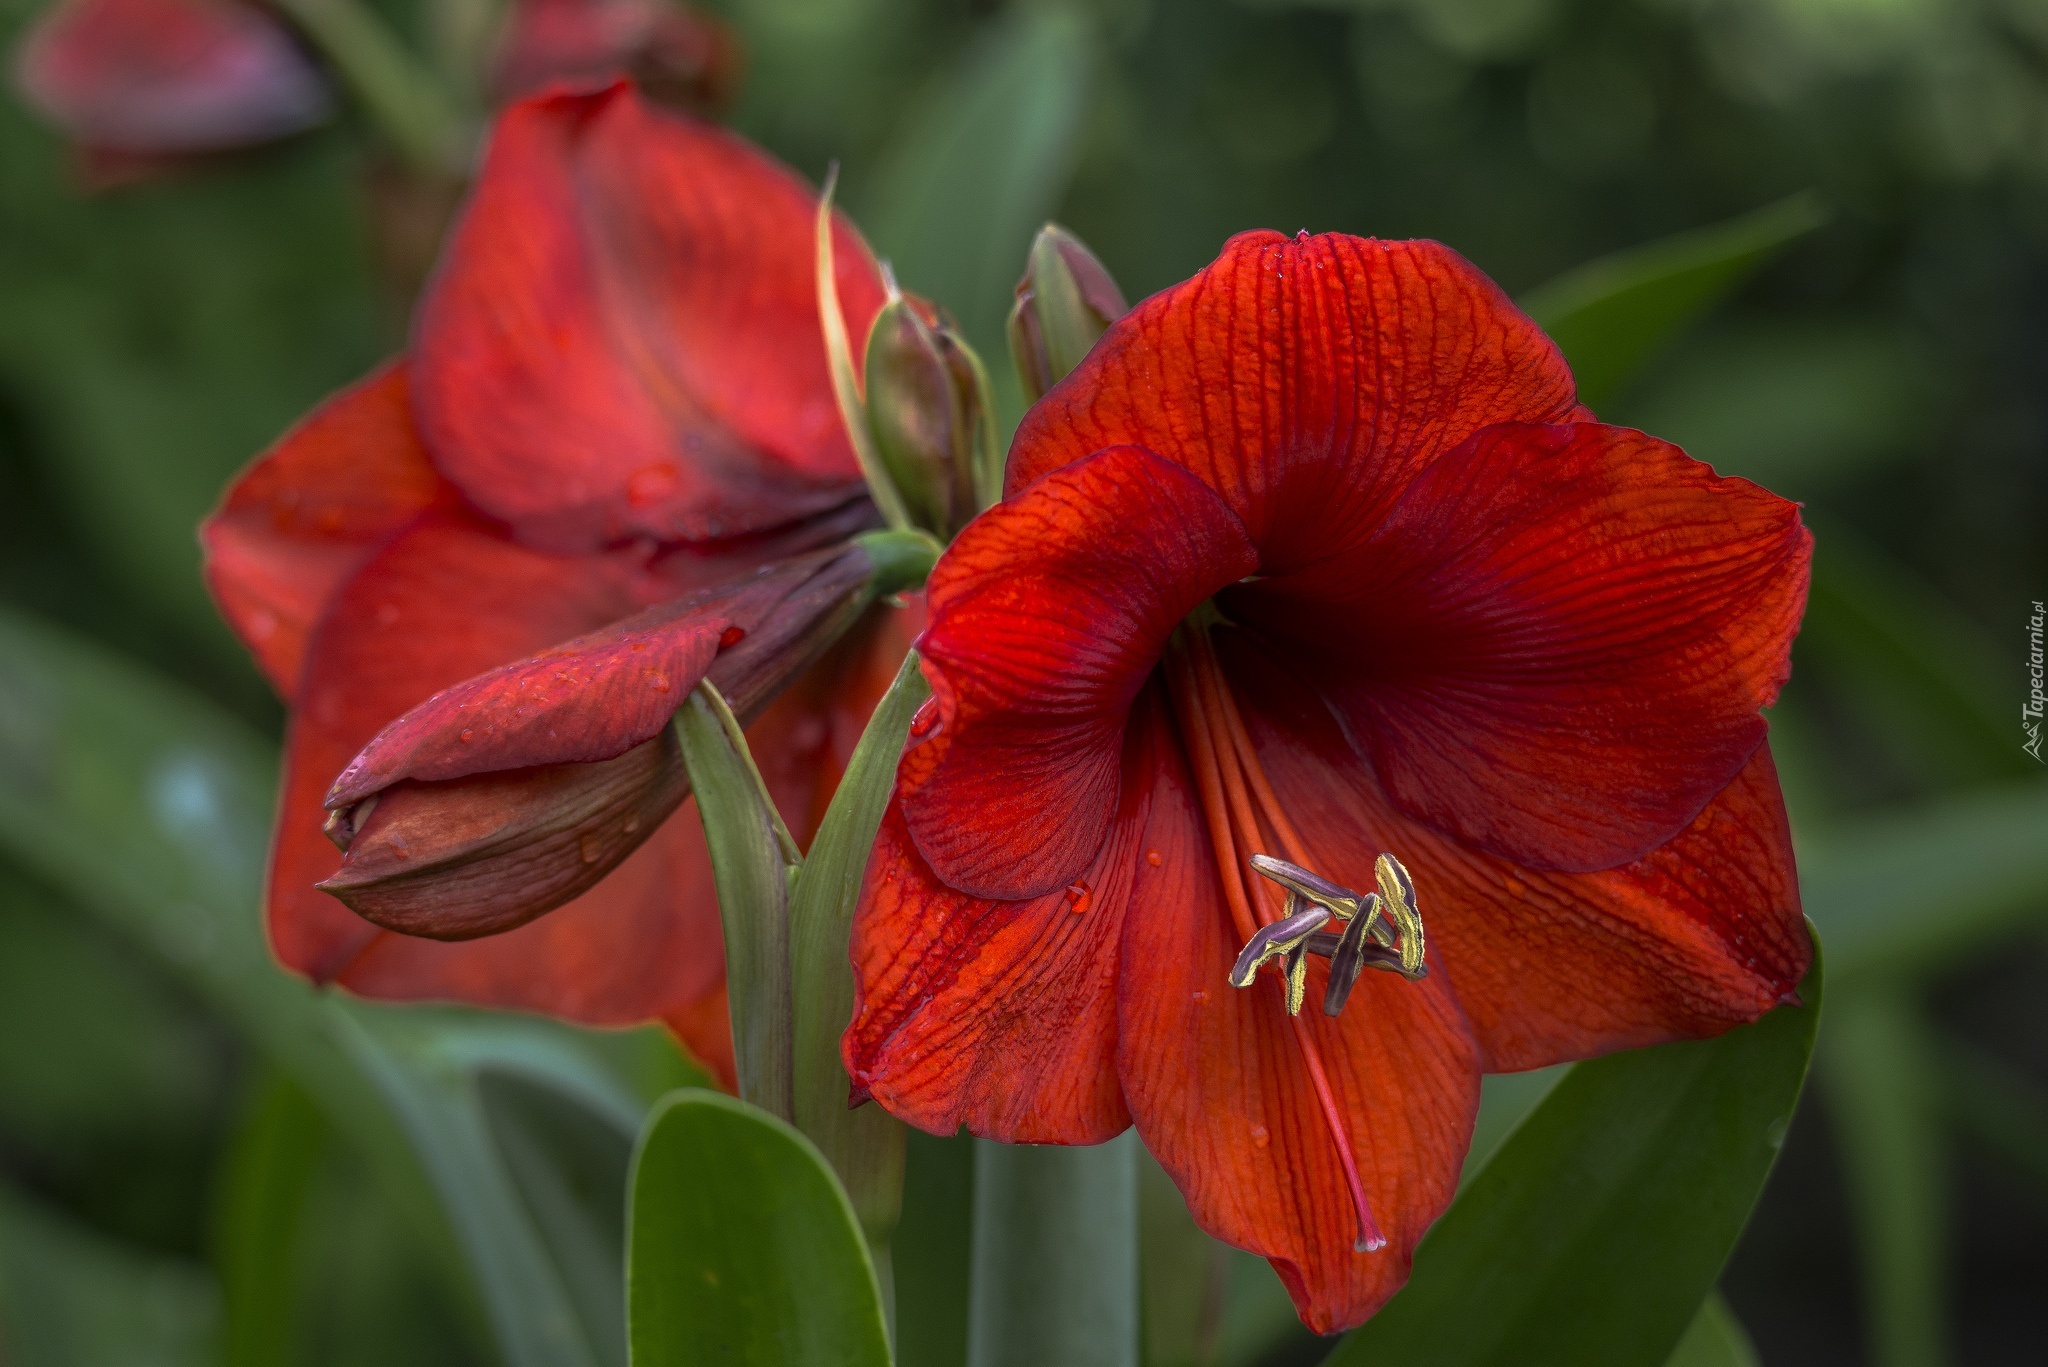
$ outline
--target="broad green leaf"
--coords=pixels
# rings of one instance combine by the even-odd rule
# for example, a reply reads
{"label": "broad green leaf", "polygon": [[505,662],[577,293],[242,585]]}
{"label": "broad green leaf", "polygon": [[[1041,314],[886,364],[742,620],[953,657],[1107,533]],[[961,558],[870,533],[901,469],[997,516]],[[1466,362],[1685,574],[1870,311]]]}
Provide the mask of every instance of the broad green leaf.
{"label": "broad green leaf", "polygon": [[1000,354],[1012,286],[1022,272],[1032,235],[1056,210],[1077,159],[1095,59],[1095,40],[1081,12],[1057,4],[1015,7],[914,105],[871,186],[857,197],[865,211],[861,216],[879,252],[893,261],[906,287],[926,295],[950,310],[975,348],[984,356]]}
{"label": "broad green leaf", "polygon": [[1144,1367],[1199,1367],[1213,1362],[1228,1293],[1231,1249],[1206,1235],[1195,1222],[1170,1177],[1149,1154],[1139,1154],[1139,1264]]}
{"label": "broad green leaf", "polygon": [[1756,1351],[1746,1331],[1718,1291],[1707,1297],[1665,1367],[1760,1367]]}
{"label": "broad green leaf", "polygon": [[533,1208],[550,1202],[500,1151],[478,1080],[493,1070],[536,1081],[630,1137],[641,1106],[563,1026],[470,1013],[368,1006],[324,996],[272,963],[260,926],[260,892],[275,760],[268,748],[201,700],[62,634],[0,609],[0,849],[109,923],[155,951],[314,1101],[330,1125],[370,1161],[391,1198],[450,1269],[459,1249],[467,1274],[449,1279],[459,1299],[474,1284],[502,1353],[514,1367],[571,1367],[616,1360],[616,1313],[593,1308],[578,1250],[592,1241],[580,1235],[553,1249],[547,1238],[567,1236]]}
{"label": "broad green leaf", "polygon": [[116,1243],[0,1182],[0,1342],[10,1367],[204,1367],[219,1360],[215,1346],[218,1297],[211,1278],[197,1265],[145,1252]]}
{"label": "broad green leaf", "polygon": [[343,1038],[404,1125],[472,1266],[504,1351],[513,1367],[576,1367],[624,1363],[619,1247],[627,1161],[641,1112],[636,1098],[597,1069],[576,1042],[544,1023],[463,1012],[406,1012],[359,1008],[344,1016]]}
{"label": "broad green leaf", "polygon": [[1603,415],[1670,440],[1724,475],[1746,477],[1795,500],[1829,493],[1858,478],[1867,479],[1923,449],[1938,414],[1937,363],[1898,326],[1881,322],[1792,322],[1778,319],[1708,328]]}
{"label": "broad green leaf", "polygon": [[1835,980],[1847,983],[1875,969],[1937,970],[1980,948],[1988,939],[2041,914],[2048,895],[2048,784],[2023,781],[1984,787],[1913,810],[1887,813],[1840,824],[1800,843],[1799,858],[1804,906],[1828,944]]}
{"label": "broad green leaf", "polygon": [[1819,962],[1800,989],[1804,1005],[1779,1007],[1758,1022],[1707,1041],[1674,1043],[1577,1064],[1519,1125],[1423,1240],[1410,1282],[1375,1318],[1346,1338],[1327,1361],[1344,1366],[1428,1362],[1434,1367],[1636,1367],[1668,1358],[1717,1279],[1777,1156],[1801,1090],[1820,1014],[1821,976]]}
{"label": "broad green leaf", "polygon": [[1858,1229],[1869,1343],[1877,1367],[1938,1367],[1947,1361],[1945,1286],[1948,1166],[1943,1141],[1936,1055],[1930,1047],[1932,1025],[1897,986],[1875,984],[1838,991],[1821,1042],[1819,1071]]}
{"label": "broad green leaf", "polygon": [[715,1092],[685,1089],[658,1103],[641,1134],[633,1166],[626,1275],[632,1367],[885,1367],[890,1353],[875,1274],[854,1212],[825,1159],[799,1131],[756,1107]]}
{"label": "broad green leaf", "polygon": [[260,1078],[229,1146],[218,1182],[214,1243],[223,1304],[222,1358],[227,1367],[271,1367],[295,1357],[296,1268],[294,1255],[313,1186],[319,1175],[327,1128],[316,1106],[287,1077],[275,1074]]}
{"label": "broad green leaf", "polygon": [[852,1014],[853,984],[848,955],[852,916],[870,853],[893,786],[910,719],[929,692],[914,651],[908,654],[855,748],[795,884],[790,907],[790,948],[794,1006],[794,1097],[796,1125],[823,1151],[845,1186],[872,1245],[886,1249],[900,1210],[904,1165],[905,1127],[876,1105],[848,1108],[849,1081],[840,1058],[840,1040]]}
{"label": "broad green leaf", "polygon": [[1542,1101],[1569,1070],[1569,1065],[1557,1065],[1522,1073],[1488,1075],[1482,1078],[1480,1107],[1461,1177],[1461,1184],[1469,1181],[1482,1170],[1486,1162],[1524,1117]]}
{"label": "broad green leaf", "polygon": [[1556,340],[1573,368],[1581,401],[1596,407],[1607,402],[1687,326],[1731,294],[1787,244],[1822,224],[1827,216],[1817,196],[1800,194],[1729,221],[1607,256],[1577,268],[1529,293],[1520,304]]}
{"label": "broad green leaf", "polygon": [[978,1144],[975,1167],[974,1232],[967,1367],[1136,1367],[1138,1356],[1137,1136],[1133,1130],[1095,1146]]}
{"label": "broad green leaf", "polygon": [[742,1097],[786,1119],[793,1113],[791,1085],[791,990],[789,948],[789,891],[792,866],[801,860],[757,771],[740,728],[724,702],[707,684],[695,689],[674,717],[674,724],[710,849],[723,931],[736,1070]]}

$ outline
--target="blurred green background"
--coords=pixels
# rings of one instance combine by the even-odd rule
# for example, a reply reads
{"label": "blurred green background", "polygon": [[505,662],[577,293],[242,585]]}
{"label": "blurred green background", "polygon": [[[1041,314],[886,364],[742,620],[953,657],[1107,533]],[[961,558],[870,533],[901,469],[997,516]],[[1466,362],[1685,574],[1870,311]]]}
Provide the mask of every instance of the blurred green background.
{"label": "blurred green background", "polygon": [[[1091,243],[1134,299],[1191,274],[1236,230],[1265,226],[1445,240],[1542,313],[1573,288],[1539,289],[1586,262],[1811,192],[1770,222],[1816,220],[1719,307],[1591,397],[1600,410],[1804,502],[1818,541],[1812,608],[1772,730],[1832,977],[1815,1082],[1722,1287],[1766,1364],[2037,1363],[2048,1245],[2048,772],[2021,751],[2028,612],[2048,591],[2048,3],[2043,0],[1112,0],[1080,10],[944,0],[729,0],[749,65],[734,123],[816,178],[838,158],[846,203],[910,286],[946,302],[1002,375],[1000,326],[1031,230],[1054,215]],[[447,1231],[417,1217],[374,1123],[346,1125],[345,1059],[399,1057],[449,1116],[482,1116],[516,1185],[523,1142],[571,1154],[601,1190],[618,1146],[533,1119],[560,1047],[642,1102],[689,1070],[659,1039],[552,1032],[457,1050],[390,1013],[344,1012],[273,977],[255,940],[255,878],[279,708],[204,599],[193,529],[230,475],[320,397],[403,344],[406,302],[382,269],[365,184],[385,155],[359,119],[173,178],[87,195],[63,143],[12,99],[0,101],[0,1360],[12,1364],[497,1362],[506,1310],[451,1273]],[[905,1364],[957,1362],[970,1147],[917,1138],[898,1268]],[[1148,1358],[1164,1364],[1317,1361],[1257,1266],[1189,1251],[1167,1192],[1148,1189],[1146,1267],[1214,1266],[1231,1292],[1194,1328],[1170,1322],[1148,1285]],[[387,0],[380,12],[431,69],[436,34],[481,0]],[[5,0],[0,35],[8,44],[41,5]]]}

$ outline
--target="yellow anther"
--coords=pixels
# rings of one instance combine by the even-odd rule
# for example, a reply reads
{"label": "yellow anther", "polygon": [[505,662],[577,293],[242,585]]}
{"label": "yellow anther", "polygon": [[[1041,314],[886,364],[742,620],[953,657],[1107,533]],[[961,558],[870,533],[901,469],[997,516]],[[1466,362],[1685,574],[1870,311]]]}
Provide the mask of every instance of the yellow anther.
{"label": "yellow anther", "polygon": [[1425,934],[1413,883],[1407,871],[1392,855],[1382,853],[1378,856],[1375,867],[1376,881],[1388,915],[1400,932],[1399,946],[1402,974],[1412,979],[1420,976],[1425,956]]}

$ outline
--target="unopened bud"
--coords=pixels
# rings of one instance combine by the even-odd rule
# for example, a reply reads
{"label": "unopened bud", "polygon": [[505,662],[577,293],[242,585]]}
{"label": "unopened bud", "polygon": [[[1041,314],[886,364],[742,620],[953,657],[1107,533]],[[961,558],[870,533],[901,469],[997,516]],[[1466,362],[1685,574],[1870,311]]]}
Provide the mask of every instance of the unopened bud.
{"label": "unopened bud", "polygon": [[1009,346],[1028,402],[1034,402],[1076,366],[1108,327],[1129,309],[1123,295],[1106,268],[1077,237],[1057,224],[1047,223],[1034,240],[1008,323]]}
{"label": "unopened bud", "polygon": [[864,369],[867,416],[882,462],[916,522],[947,540],[980,509],[978,467],[987,461],[982,447],[994,444],[992,431],[984,438],[992,406],[979,362],[949,326],[928,324],[911,301],[897,294],[879,311],[868,337]]}
{"label": "unopened bud", "polygon": [[877,533],[830,550],[811,553],[649,611],[441,692],[384,729],[345,770],[328,797],[328,834],[345,852],[340,871],[320,885],[366,919],[404,934],[465,940],[515,928],[587,891],[643,843],[689,794],[689,782],[669,719],[701,679],[714,682],[742,721],[751,720],[852,626],[877,596],[900,588],[931,560],[921,533]]}

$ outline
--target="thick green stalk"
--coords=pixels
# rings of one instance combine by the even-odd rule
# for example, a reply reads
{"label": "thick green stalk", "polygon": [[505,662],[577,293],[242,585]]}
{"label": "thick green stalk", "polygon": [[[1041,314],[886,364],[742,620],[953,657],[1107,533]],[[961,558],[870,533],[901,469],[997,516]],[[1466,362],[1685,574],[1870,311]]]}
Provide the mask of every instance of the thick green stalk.
{"label": "thick green stalk", "polygon": [[1138,1352],[1137,1137],[1130,1131],[1107,1144],[1084,1147],[977,1144],[968,1367],[1136,1367]]}
{"label": "thick green stalk", "polygon": [[840,1040],[852,1014],[853,984],[848,965],[850,927],[866,864],[890,793],[911,716],[929,692],[912,651],[873,716],[850,761],[798,880],[791,904],[791,951],[795,1028],[795,1123],[818,1147],[842,1179],[882,1273],[901,1207],[905,1135],[903,1126],[877,1104],[848,1108],[849,1081],[840,1058]]}
{"label": "thick green stalk", "polygon": [[333,67],[369,119],[415,169],[444,174],[462,174],[466,151],[461,119],[431,71],[407,52],[377,15],[355,0],[277,0],[277,5]]}
{"label": "thick green stalk", "polygon": [[791,868],[785,855],[794,848],[766,793],[738,725],[713,686],[701,683],[673,719],[710,848],[723,928],[736,1071],[742,1098],[785,1120],[793,1119],[788,896]]}

